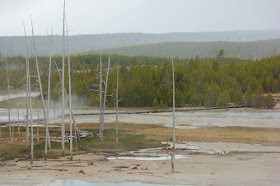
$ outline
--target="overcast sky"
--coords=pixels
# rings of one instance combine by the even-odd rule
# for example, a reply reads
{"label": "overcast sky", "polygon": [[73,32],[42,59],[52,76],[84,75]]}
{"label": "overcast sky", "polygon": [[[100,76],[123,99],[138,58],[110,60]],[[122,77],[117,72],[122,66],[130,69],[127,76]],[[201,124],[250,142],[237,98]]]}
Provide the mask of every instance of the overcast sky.
{"label": "overcast sky", "polygon": [[[255,30],[280,29],[280,0],[66,0],[66,13],[69,29],[71,35],[84,34],[124,33],[132,32],[155,33],[180,32],[222,31],[243,30]],[[35,35],[45,35],[52,25],[55,34],[61,35],[62,31],[62,18],[63,0],[0,0],[0,20],[1,24],[0,31],[0,36],[24,35],[23,28],[23,19],[26,25],[27,35],[31,35],[30,22],[30,14],[32,15],[35,32]]]}

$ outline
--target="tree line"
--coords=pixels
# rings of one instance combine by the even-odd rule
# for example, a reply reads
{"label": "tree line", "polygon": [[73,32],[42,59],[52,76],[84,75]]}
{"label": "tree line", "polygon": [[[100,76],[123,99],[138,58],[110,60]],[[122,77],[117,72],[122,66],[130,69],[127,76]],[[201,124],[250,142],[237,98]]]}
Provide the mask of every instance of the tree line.
{"label": "tree line", "polygon": [[[219,106],[236,105],[243,104],[260,108],[272,108],[274,103],[271,93],[276,93],[280,91],[280,56],[271,57],[258,60],[241,60],[233,58],[225,58],[222,54],[214,58],[200,58],[198,57],[187,59],[178,58],[174,59],[175,66],[176,104],[177,107],[190,106],[204,106],[208,107]],[[113,107],[115,103],[115,95],[117,65],[119,65],[119,89],[120,107],[143,107],[164,108],[172,106],[172,74],[171,61],[169,58],[147,57],[131,57],[112,55],[111,60],[112,67],[110,70],[107,93],[108,91],[107,105]],[[97,89],[99,70],[99,62],[100,58],[99,54],[92,55],[72,56],[71,59],[73,68],[71,73],[72,83],[72,93],[81,103],[89,105],[98,106],[98,93]],[[8,58],[11,73],[10,82],[14,89],[18,88],[23,89],[25,73],[24,64],[25,60],[18,58]],[[57,69],[53,66],[53,72],[51,76],[51,93],[52,99],[60,99],[61,90],[61,86]],[[39,58],[42,75],[41,77],[44,91],[47,94],[47,58],[41,57]],[[0,83],[1,89],[5,89],[6,85],[5,68],[3,64],[0,69]],[[102,55],[104,76],[106,73],[106,66],[108,55]],[[65,87],[68,91],[68,73],[66,69],[65,74]],[[56,64],[61,67],[60,57],[55,57]],[[35,69],[31,69],[31,74],[35,74]]]}

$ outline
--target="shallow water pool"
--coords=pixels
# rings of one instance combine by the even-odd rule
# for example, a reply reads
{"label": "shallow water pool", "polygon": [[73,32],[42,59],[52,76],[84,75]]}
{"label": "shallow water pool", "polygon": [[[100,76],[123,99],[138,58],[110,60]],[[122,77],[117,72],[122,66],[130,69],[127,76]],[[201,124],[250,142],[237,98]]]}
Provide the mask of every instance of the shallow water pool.
{"label": "shallow water pool", "polygon": [[[134,182],[116,183],[98,183],[88,182],[80,180],[64,179],[60,179],[52,182],[47,183],[37,184],[31,185],[33,184],[29,184],[27,185],[34,186],[172,186],[170,185],[152,184],[138,182]],[[0,184],[0,186],[13,186],[11,185],[4,185]],[[19,186],[21,185],[16,185]]]}

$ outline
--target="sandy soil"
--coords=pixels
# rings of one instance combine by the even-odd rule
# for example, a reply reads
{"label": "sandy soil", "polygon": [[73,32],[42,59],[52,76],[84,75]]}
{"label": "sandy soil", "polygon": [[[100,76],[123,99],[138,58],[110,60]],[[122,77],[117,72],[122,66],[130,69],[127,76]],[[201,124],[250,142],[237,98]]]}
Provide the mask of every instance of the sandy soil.
{"label": "sandy soil", "polygon": [[[46,183],[58,179],[79,179],[92,182],[110,182],[114,183],[127,182],[139,182],[165,184],[189,184],[208,185],[212,184],[217,185],[279,185],[280,181],[279,173],[280,171],[280,146],[266,146],[231,143],[189,143],[180,145],[190,147],[189,150],[177,150],[175,153],[183,155],[188,158],[178,159],[175,162],[175,169],[176,173],[171,173],[171,168],[170,161],[150,161],[128,160],[107,160],[106,158],[114,156],[108,152],[104,152],[99,154],[82,154],[74,156],[74,160],[70,161],[68,157],[57,159],[52,159],[45,161],[42,159],[36,160],[32,166],[28,160],[21,161],[13,160],[0,162],[0,184],[25,184]],[[119,156],[125,155],[134,156],[168,156],[167,151],[160,149],[147,149],[134,152],[122,152]]]}

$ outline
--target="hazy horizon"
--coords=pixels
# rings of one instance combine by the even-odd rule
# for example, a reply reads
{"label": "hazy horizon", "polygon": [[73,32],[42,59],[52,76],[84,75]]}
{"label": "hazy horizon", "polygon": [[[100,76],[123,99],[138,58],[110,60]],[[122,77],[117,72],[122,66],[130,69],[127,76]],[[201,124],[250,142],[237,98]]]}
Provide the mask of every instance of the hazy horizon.
{"label": "hazy horizon", "polygon": [[[149,33],[153,34],[170,33],[216,32],[256,30],[280,30],[280,24],[279,20],[280,14],[278,10],[280,6],[280,2],[276,0],[236,0],[232,1],[212,0],[214,1],[200,0],[193,1],[177,0],[172,1],[164,0],[121,0],[117,1],[111,0],[104,1],[98,0],[84,0],[78,1],[70,0],[66,0],[66,18],[68,22],[69,30],[69,35],[91,35],[127,33]],[[50,32],[51,24],[52,26],[54,35],[62,35],[62,18],[63,0],[50,0],[46,1],[42,0],[16,0],[10,1],[0,0],[0,18],[1,24],[0,36],[23,36],[23,21],[25,22],[27,35],[31,36],[30,15],[32,16],[35,35],[39,36],[43,36]]]}
{"label": "hazy horizon", "polygon": [[[125,32],[107,33],[92,33],[94,34],[86,33],[87,34],[80,33],[69,35],[70,36],[76,36],[93,35],[109,35],[126,34],[153,34],[158,35],[163,34],[161,35],[168,34],[175,34],[192,33],[224,33],[229,32],[227,33],[234,32],[253,32],[270,31],[280,31],[280,29],[261,29],[257,30],[234,30],[216,31],[200,31],[194,32],[196,31],[182,32],[164,32],[160,33],[144,32]],[[22,37],[25,35],[0,35],[0,37]],[[35,36],[37,37],[44,36],[50,36],[46,34],[48,33],[41,35],[36,34]],[[58,33],[57,34],[53,34],[53,36],[60,36],[63,34]],[[28,37],[32,35],[27,35]],[[276,38],[280,38],[280,36]],[[268,40],[266,39],[265,39],[263,40]]]}

